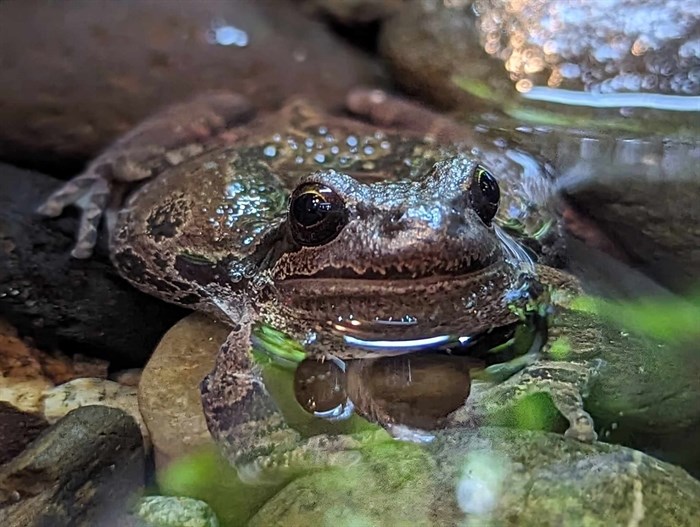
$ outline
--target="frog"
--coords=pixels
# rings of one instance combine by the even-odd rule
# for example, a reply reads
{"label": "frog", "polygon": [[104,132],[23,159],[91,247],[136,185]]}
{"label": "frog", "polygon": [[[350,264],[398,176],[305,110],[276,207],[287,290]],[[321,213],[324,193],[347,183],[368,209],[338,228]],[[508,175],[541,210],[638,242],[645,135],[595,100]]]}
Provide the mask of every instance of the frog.
{"label": "frog", "polygon": [[[73,204],[83,211],[73,256],[87,258],[95,246],[102,217],[108,227],[110,256],[118,272],[136,287],[159,298],[218,317],[232,328],[219,352],[213,370],[201,383],[202,403],[209,430],[234,463],[266,460],[275,452],[294,452],[299,434],[288,426],[265,387],[249,349],[261,324],[281,331],[302,345],[309,356],[325,359],[361,360],[377,355],[443,348],[522,320],[516,306],[537,299],[540,281],[560,290],[577,289],[569,276],[535,262],[514,237],[519,232],[529,239],[557,232],[557,217],[550,203],[551,176],[546,165],[509,145],[491,144],[419,106],[406,105],[400,115],[381,115],[381,105],[373,105],[367,120],[321,112],[306,101],[292,100],[277,112],[253,119],[251,106],[237,95],[216,91],[160,112],[119,140],[88,166],[85,172],[57,189],[38,210],[42,214],[54,217]],[[487,398],[469,414],[487,416],[494,408],[536,392],[546,393],[569,423],[565,435],[588,443],[597,439],[593,419],[584,408],[583,394],[596,369],[596,361],[550,360],[543,367],[535,351],[517,365],[517,381],[501,386],[497,403]],[[422,131],[402,132],[407,121],[425,123]],[[377,349],[376,342],[392,341],[391,349]],[[545,254],[558,243],[539,245]]]}

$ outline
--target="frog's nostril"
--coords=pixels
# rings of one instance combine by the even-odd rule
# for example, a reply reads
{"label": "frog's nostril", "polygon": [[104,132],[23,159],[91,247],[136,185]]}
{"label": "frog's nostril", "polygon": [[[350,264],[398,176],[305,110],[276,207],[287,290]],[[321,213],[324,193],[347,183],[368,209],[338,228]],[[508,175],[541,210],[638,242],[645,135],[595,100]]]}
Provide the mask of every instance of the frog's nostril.
{"label": "frog's nostril", "polygon": [[387,216],[386,220],[384,223],[384,230],[388,233],[396,232],[405,228],[406,224],[406,220],[405,211],[395,211]]}

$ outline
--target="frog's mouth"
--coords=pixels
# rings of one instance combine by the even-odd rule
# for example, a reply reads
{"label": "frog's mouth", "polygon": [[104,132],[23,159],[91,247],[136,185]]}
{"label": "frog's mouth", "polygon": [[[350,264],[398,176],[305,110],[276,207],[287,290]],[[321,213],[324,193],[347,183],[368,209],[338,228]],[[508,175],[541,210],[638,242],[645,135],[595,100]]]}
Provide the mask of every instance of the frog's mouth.
{"label": "frog's mouth", "polygon": [[329,266],[309,274],[296,274],[284,277],[283,282],[302,280],[312,280],[325,279],[348,280],[385,281],[389,282],[426,280],[433,281],[448,278],[471,276],[485,270],[495,264],[495,259],[486,260],[470,258],[466,258],[451,262],[438,262],[420,261],[409,264],[392,264],[382,267],[372,267],[362,270],[350,265],[337,266]]}

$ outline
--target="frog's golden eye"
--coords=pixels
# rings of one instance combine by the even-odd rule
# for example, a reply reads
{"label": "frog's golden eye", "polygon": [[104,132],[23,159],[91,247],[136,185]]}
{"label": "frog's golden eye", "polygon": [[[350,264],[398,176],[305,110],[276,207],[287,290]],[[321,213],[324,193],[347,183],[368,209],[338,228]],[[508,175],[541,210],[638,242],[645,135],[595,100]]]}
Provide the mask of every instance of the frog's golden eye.
{"label": "frog's golden eye", "polygon": [[497,211],[500,198],[500,192],[498,184],[496,180],[486,169],[479,165],[477,165],[474,172],[473,179],[469,192],[469,196],[471,205],[484,223],[489,226]]}
{"label": "frog's golden eye", "polygon": [[289,218],[293,237],[300,244],[306,246],[317,246],[328,242],[335,238],[347,222],[347,212],[342,198],[332,189],[321,183],[302,183],[293,193],[290,199],[289,210]]}

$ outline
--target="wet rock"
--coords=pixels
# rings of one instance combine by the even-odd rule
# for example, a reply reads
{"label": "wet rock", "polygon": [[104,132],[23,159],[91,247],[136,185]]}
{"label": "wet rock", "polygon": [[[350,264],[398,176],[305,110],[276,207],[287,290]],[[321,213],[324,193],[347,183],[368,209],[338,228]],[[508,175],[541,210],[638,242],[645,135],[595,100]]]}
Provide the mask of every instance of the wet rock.
{"label": "wet rock", "polygon": [[440,433],[434,441],[423,446],[393,443],[382,443],[362,448],[360,460],[340,470],[318,472],[296,479],[265,504],[248,525],[273,526],[330,525],[351,519],[360,523],[378,526],[404,524],[420,526],[455,525],[481,523],[526,526],[583,525],[695,525],[700,511],[700,483],[678,468],[633,450],[603,443],[585,444],[554,434],[501,428],[482,428],[478,430],[452,430]]}
{"label": "wet rock", "polygon": [[0,464],[6,463],[17,455],[32,441],[37,437],[40,432],[48,426],[48,423],[40,416],[22,411],[5,402],[0,400],[0,445],[2,445],[2,449],[0,449]]}
{"label": "wet rock", "polygon": [[70,258],[78,218],[67,216],[51,221],[42,221],[34,213],[35,208],[57,185],[58,181],[43,175],[0,164],[0,314],[14,325],[22,335],[32,337],[40,348],[49,350],[57,348],[69,354],[79,353],[108,360],[115,367],[142,365],[162,335],[185,311],[163,303],[137,291],[116,274],[103,249],[94,258],[82,261]]}
{"label": "wet rock", "polygon": [[213,368],[215,357],[221,344],[225,341],[229,329],[221,323],[200,314],[192,314],[181,321],[165,334],[143,371],[139,388],[139,407],[153,442],[157,465],[160,469],[172,460],[212,443],[201,406],[199,383]]}
{"label": "wet rock", "polygon": [[110,380],[90,378],[80,378],[57,386],[43,392],[43,414],[49,423],[55,423],[71,411],[82,406],[99,405],[115,408],[125,411],[138,423],[147,446],[149,442],[149,434],[138,408],[137,391],[136,387],[125,386]]}
{"label": "wet rock", "polygon": [[243,0],[182,0],[175,3],[157,1],[96,2],[88,0],[66,4],[11,0],[0,3],[3,30],[0,36],[0,121],[4,122],[0,138],[0,156],[17,164],[55,170],[61,162],[85,160],[160,107],[184,100],[205,89],[223,89],[244,94],[259,108],[271,108],[292,94],[301,93],[325,106],[340,106],[346,90],[357,84],[377,84],[379,70],[370,60],[334,36],[319,23],[303,17],[293,3],[282,1],[251,2]]}
{"label": "wet rock", "polygon": [[19,409],[32,413],[40,413],[42,409],[42,400],[45,391],[58,384],[85,376],[106,377],[108,365],[106,361],[77,355],[70,357],[57,353],[48,353],[36,348],[18,337],[14,328],[3,322],[0,326],[0,401],[8,402]]}
{"label": "wet rock", "polygon": [[406,4],[405,0],[304,0],[303,3],[306,8],[312,11],[318,12],[331,17],[341,23],[346,25],[365,24],[377,21],[382,20],[395,13]]}
{"label": "wet rock", "polygon": [[141,435],[135,421],[121,410],[100,406],[90,406],[74,410],[33,442],[18,456],[0,468],[0,524],[8,527],[47,526],[116,526],[116,519],[126,507],[128,500],[142,488],[144,480],[144,457]]}
{"label": "wet rock", "polygon": [[500,78],[502,65],[484,54],[479,42],[479,34],[474,17],[466,6],[449,7],[440,2],[421,0],[410,3],[397,15],[386,22],[380,35],[380,51],[387,60],[393,77],[408,93],[421,96],[443,107],[453,107],[459,104],[472,104],[472,100],[453,80],[454,74],[466,69],[471,76],[479,78]]}
{"label": "wet rock", "polygon": [[5,404],[16,412],[34,415],[46,425],[45,420],[52,424],[77,407],[96,404],[118,408],[125,410],[140,424],[144,438],[148,439],[148,433],[142,421],[138,408],[136,386],[129,387],[107,379],[107,361],[77,356],[71,358],[57,354],[50,354],[34,348],[19,338],[11,326],[4,324],[0,326],[0,405]]}
{"label": "wet rock", "polygon": [[140,519],[142,527],[218,527],[219,523],[211,508],[204,502],[190,498],[182,497],[150,496],[140,500],[134,508],[134,514]]}

